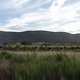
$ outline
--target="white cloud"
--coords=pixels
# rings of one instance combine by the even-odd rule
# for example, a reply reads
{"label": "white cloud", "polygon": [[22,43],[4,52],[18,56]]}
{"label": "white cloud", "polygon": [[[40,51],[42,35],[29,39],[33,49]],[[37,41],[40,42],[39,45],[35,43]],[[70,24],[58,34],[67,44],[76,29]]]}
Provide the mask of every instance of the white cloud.
{"label": "white cloud", "polygon": [[[74,19],[78,14],[77,13],[78,9],[79,11],[80,9],[79,5],[80,7],[80,3],[74,5],[66,6],[61,7],[65,1],[66,0],[62,0],[64,2],[59,4],[60,3],[58,3],[60,6],[59,5],[57,9],[57,6],[53,5],[50,7],[50,14],[52,18],[55,18],[53,19],[59,21],[60,20],[69,21],[74,20]],[[59,1],[60,1],[60,0],[59,0]]]}
{"label": "white cloud", "polygon": [[[52,6],[51,4],[50,8],[46,9],[40,8],[41,5],[42,7],[42,5],[50,2],[52,0],[39,0],[34,3],[36,4],[33,4],[29,7],[34,8],[35,8],[39,7],[39,9],[38,10],[27,13],[27,11],[19,17],[12,18],[8,20],[7,20],[6,24],[2,25],[0,25],[1,29],[0,27],[0,30],[4,30],[4,29],[8,31],[17,31],[32,30],[42,30],[57,31],[62,31],[74,33],[78,33],[80,29],[79,26],[80,28],[80,19],[78,20],[75,18],[80,15],[80,14],[76,13],[80,10],[80,2],[76,3],[77,4],[65,6],[64,3],[67,1],[65,0],[57,0],[53,1]],[[12,5],[17,8],[22,6],[26,1],[30,1],[28,0],[9,0],[11,1],[11,5]],[[38,24],[34,27],[30,27],[29,24],[31,23]]]}
{"label": "white cloud", "polygon": [[21,8],[24,4],[25,3],[29,1],[30,0],[8,0],[6,1],[2,1],[4,2],[0,3],[0,10],[5,9],[5,10],[8,9],[13,9],[11,8],[16,9],[17,9]]}
{"label": "white cloud", "polygon": [[54,10],[54,9],[58,9],[62,7],[66,0],[54,0],[54,1],[51,7],[50,8]]}
{"label": "white cloud", "polygon": [[30,0],[11,0],[11,5],[16,8],[20,7],[25,3],[29,1]]}

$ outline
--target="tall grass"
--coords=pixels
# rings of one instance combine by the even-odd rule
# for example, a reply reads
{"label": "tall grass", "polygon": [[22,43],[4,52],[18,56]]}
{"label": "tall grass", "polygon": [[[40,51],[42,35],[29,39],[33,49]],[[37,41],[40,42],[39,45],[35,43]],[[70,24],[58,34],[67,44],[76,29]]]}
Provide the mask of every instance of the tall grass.
{"label": "tall grass", "polygon": [[1,52],[0,55],[0,80],[80,80],[80,58],[79,58],[80,56],[71,55],[61,54],[63,53],[57,54],[57,53],[54,55],[37,55],[36,53],[24,55],[21,55],[4,52]]}

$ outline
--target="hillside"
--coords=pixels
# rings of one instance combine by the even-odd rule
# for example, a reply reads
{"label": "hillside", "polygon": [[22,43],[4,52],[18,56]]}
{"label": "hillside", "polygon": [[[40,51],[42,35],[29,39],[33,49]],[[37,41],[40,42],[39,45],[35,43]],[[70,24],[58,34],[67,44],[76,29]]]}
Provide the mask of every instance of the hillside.
{"label": "hillside", "polygon": [[55,32],[41,31],[32,31],[18,32],[2,32],[1,30],[0,35],[0,44],[6,42],[15,42],[13,43],[17,42],[26,41],[34,43],[37,42],[41,42],[54,43],[62,43],[60,44],[67,43],[75,43],[79,44],[80,42],[80,34],[73,34],[62,32]]}

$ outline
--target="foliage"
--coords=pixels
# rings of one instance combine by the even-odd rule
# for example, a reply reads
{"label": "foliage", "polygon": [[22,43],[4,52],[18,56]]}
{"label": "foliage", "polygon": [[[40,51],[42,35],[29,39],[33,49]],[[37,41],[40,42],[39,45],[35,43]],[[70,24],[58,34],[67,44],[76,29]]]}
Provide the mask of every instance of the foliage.
{"label": "foliage", "polygon": [[80,58],[79,58],[80,56],[68,55],[64,53],[65,54],[61,53],[57,54],[57,53],[53,55],[44,55],[46,56],[40,55],[39,56],[35,53],[34,52],[31,56],[31,54],[23,55],[14,54],[6,52],[2,52],[1,54],[0,52],[0,79],[3,80],[80,80]]}
{"label": "foliage", "polygon": [[80,45],[57,45],[53,44],[47,45],[43,44],[45,45],[41,44],[37,44],[39,45],[34,44],[30,45],[31,44],[23,45],[19,44],[21,45],[14,44],[16,45],[9,44],[7,45],[5,45],[1,46],[2,50],[12,50],[10,51],[14,50],[12,51],[18,51],[16,50],[23,51],[21,50],[26,51],[37,51],[35,50],[42,51],[50,51],[50,50],[54,51],[58,51],[65,50],[63,51],[67,50],[65,51],[69,50],[76,51],[80,51]]}

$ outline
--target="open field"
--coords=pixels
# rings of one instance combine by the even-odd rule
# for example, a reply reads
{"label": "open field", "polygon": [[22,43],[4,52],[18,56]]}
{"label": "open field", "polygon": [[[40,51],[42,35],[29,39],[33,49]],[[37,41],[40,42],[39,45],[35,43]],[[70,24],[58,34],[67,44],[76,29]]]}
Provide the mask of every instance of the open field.
{"label": "open field", "polygon": [[67,51],[41,51],[37,52],[33,51],[34,52],[29,51],[25,52],[27,51],[4,51],[0,52],[0,80],[80,80],[80,52],[75,52],[71,51],[65,52]]}
{"label": "open field", "polygon": [[20,54],[25,55],[29,54],[30,55],[34,54],[39,55],[49,55],[62,54],[73,55],[77,56],[80,55],[80,51],[64,51],[66,50],[58,51],[12,51],[6,50],[6,52],[13,54]]}

